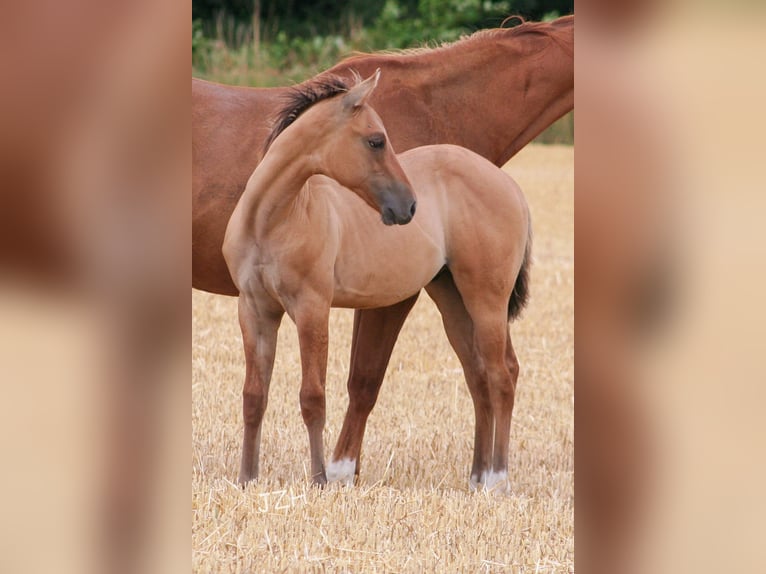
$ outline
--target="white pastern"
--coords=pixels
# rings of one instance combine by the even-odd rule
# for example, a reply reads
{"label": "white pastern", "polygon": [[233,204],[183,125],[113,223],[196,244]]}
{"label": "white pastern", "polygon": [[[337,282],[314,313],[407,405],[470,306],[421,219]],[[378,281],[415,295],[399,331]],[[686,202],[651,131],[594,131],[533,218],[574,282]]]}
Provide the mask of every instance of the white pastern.
{"label": "white pastern", "polygon": [[342,459],[338,461],[332,461],[327,465],[326,474],[328,482],[339,482],[347,486],[353,486],[355,475],[356,465],[356,461],[351,459]]}
{"label": "white pastern", "polygon": [[472,492],[483,489],[486,479],[486,472],[482,472],[481,476],[478,477],[474,475],[471,475],[469,481],[469,490]]}
{"label": "white pastern", "polygon": [[507,471],[502,471],[498,472],[492,471],[486,476],[485,488],[489,491],[495,494],[510,495],[510,483],[508,479]]}
{"label": "white pastern", "polygon": [[488,472],[484,471],[479,478],[472,474],[469,481],[469,491],[485,490],[493,494],[504,495],[511,495],[510,484],[508,478],[507,471],[502,471],[498,472],[492,471]]}

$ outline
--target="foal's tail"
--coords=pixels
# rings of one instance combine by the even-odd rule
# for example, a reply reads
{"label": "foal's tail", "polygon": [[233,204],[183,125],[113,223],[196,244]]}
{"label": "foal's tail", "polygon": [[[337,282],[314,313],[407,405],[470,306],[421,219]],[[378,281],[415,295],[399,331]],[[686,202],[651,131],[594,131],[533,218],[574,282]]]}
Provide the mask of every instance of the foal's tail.
{"label": "foal's tail", "polygon": [[512,291],[508,306],[508,317],[509,321],[516,319],[527,304],[529,296],[529,267],[531,263],[532,232],[530,215],[528,215],[529,222],[528,229],[528,235],[523,260]]}

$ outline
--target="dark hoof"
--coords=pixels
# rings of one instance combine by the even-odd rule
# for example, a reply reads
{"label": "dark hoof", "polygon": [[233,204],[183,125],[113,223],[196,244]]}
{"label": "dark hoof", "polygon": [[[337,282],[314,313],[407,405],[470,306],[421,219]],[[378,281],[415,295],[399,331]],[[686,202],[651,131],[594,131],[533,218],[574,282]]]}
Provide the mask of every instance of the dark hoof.
{"label": "dark hoof", "polygon": [[238,483],[240,487],[240,488],[244,490],[247,485],[256,481],[258,477],[257,476],[249,477],[244,477],[240,475],[238,479]]}
{"label": "dark hoof", "polygon": [[312,486],[317,487],[322,489],[326,486],[327,482],[326,474],[324,470],[322,472],[312,477]]}

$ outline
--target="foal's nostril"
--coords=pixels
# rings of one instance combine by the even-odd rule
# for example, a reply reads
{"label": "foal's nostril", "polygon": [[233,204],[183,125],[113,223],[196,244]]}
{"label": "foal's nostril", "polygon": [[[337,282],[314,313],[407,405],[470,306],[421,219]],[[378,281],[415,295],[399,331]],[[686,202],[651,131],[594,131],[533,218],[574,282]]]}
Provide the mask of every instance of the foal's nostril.
{"label": "foal's nostril", "polygon": [[410,211],[410,216],[413,217],[414,217],[416,211],[416,207],[417,203],[415,200],[412,204]]}

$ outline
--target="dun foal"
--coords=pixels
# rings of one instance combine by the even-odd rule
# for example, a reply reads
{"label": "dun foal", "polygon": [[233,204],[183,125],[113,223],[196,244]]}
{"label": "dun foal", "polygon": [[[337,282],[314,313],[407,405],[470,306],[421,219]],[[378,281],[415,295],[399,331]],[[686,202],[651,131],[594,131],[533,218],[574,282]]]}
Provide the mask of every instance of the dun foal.
{"label": "dun foal", "polygon": [[362,438],[353,458],[334,461],[325,470],[322,440],[325,417],[325,385],[330,307],[371,308],[391,305],[410,297],[424,287],[439,307],[449,340],[462,364],[475,407],[476,423],[475,448],[470,484],[508,492],[507,470],[510,427],[518,368],[508,334],[508,320],[516,316],[526,301],[530,238],[529,212],[521,191],[507,174],[471,151],[451,145],[426,146],[395,156],[380,118],[366,102],[378,82],[379,72],[350,89],[337,77],[300,87],[267,141],[268,150],[251,177],[227,227],[222,251],[239,293],[239,314],[246,356],[246,377],[242,399],[245,423],[240,483],[257,478],[261,427],[276,350],[277,330],[285,311],[298,328],[302,370],[300,405],[309,436],[312,482],[321,485],[332,479],[352,484]]}

